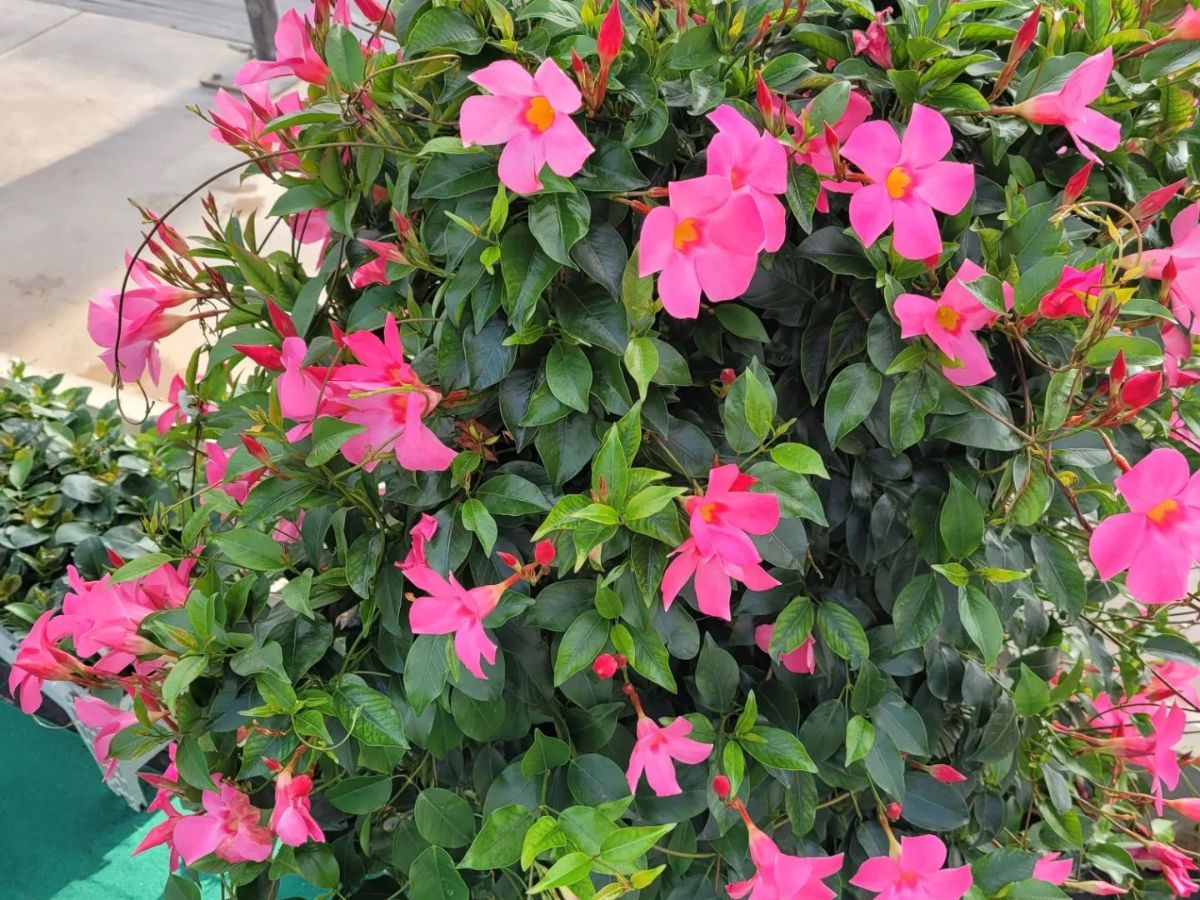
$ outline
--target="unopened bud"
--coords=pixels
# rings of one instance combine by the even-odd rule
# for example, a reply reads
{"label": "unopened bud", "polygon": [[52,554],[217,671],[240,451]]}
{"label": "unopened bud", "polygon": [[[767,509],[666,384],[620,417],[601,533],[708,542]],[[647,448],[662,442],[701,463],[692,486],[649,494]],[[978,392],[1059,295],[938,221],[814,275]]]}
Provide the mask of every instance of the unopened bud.
{"label": "unopened bud", "polygon": [[736,380],[737,374],[732,368],[727,367],[722,369],[719,375],[719,378],[722,384],[727,386],[732,384]]}
{"label": "unopened bud", "polygon": [[615,675],[619,668],[618,661],[612,654],[602,653],[596,657],[592,665],[592,671],[599,678],[603,680],[609,680]]}
{"label": "unopened bud", "polygon": [[888,819],[892,821],[896,821],[902,813],[902,808],[900,804],[895,802],[890,802],[885,808],[885,813]]}
{"label": "unopened bud", "polygon": [[535,561],[539,564],[545,566],[549,566],[554,562],[556,555],[556,549],[554,543],[549,540],[542,540],[535,545],[534,552]]}
{"label": "unopened bud", "polygon": [[712,781],[712,788],[717,797],[721,800],[725,800],[729,795],[731,791],[731,784],[729,779],[724,775],[716,775]]}

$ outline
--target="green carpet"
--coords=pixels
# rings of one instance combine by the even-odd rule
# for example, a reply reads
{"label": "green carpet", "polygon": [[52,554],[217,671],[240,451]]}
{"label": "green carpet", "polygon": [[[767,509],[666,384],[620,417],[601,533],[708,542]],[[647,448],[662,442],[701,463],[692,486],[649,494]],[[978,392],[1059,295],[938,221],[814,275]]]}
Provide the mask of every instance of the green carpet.
{"label": "green carpet", "polygon": [[[5,874],[0,894],[5,900],[159,900],[168,872],[168,851],[160,846],[136,857],[130,855],[150,827],[162,817],[134,812],[102,783],[100,770],[77,735],[70,731],[46,727],[7,704],[0,701],[0,810],[4,811],[3,831],[0,835],[0,868]],[[307,884],[290,879],[283,896],[316,895]],[[220,897],[215,883],[205,897]]]}

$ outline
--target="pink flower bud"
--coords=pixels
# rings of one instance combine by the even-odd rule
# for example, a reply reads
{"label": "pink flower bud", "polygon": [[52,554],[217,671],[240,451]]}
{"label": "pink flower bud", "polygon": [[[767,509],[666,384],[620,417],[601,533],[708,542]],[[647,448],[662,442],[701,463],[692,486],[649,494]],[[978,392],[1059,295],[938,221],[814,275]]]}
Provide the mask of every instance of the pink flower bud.
{"label": "pink flower bud", "polygon": [[722,368],[719,377],[722,384],[727,386],[732,384],[736,379],[737,376],[735,371],[731,368]]}
{"label": "pink flower bud", "polygon": [[1164,804],[1184,816],[1195,821],[1200,821],[1200,798],[1184,798],[1173,800],[1165,800]]}
{"label": "pink flower bud", "polygon": [[947,764],[937,764],[929,768],[929,774],[936,780],[943,783],[954,783],[966,781],[966,776]]}
{"label": "pink flower bud", "polygon": [[1146,371],[1137,374],[1128,379],[1121,388],[1120,395],[1122,405],[1128,412],[1136,412],[1151,404],[1160,396],[1162,388],[1162,371]]}
{"label": "pink flower bud", "polygon": [[900,804],[895,802],[891,802],[885,808],[885,813],[888,819],[895,822],[900,816],[902,812],[902,808]]}
{"label": "pink flower bud", "polygon": [[597,44],[597,51],[603,68],[607,68],[619,55],[621,51],[624,37],[624,29],[620,11],[619,0],[613,0],[603,20],[598,33]]}
{"label": "pink flower bud", "polygon": [[1187,183],[1187,179],[1181,179],[1175,182],[1152,191],[1137,201],[1130,209],[1131,216],[1140,222],[1155,216],[1164,209],[1167,204]]}
{"label": "pink flower bud", "polygon": [[1094,165],[1093,161],[1089,161],[1069,179],[1064,188],[1063,195],[1063,206],[1074,203],[1083,194]]}
{"label": "pink flower bud", "polygon": [[1010,48],[1009,62],[1017,61],[1032,45],[1035,41],[1040,21],[1041,3],[1038,2],[1018,31]]}
{"label": "pink flower bud", "polygon": [[617,660],[612,654],[602,653],[596,657],[592,665],[592,671],[599,678],[603,680],[611,679],[615,675],[619,668]]}
{"label": "pink flower bud", "polygon": [[728,778],[724,775],[716,775],[712,781],[712,788],[714,792],[719,799],[724,800],[728,797],[731,791],[731,784]]}
{"label": "pink flower bud", "polygon": [[554,543],[549,540],[542,540],[535,545],[534,552],[535,561],[539,564],[544,566],[548,566],[554,562],[556,555],[556,549]]}
{"label": "pink flower bud", "polygon": [[510,553],[502,551],[498,551],[497,555],[504,564],[511,568],[520,568],[520,561],[516,556]]}

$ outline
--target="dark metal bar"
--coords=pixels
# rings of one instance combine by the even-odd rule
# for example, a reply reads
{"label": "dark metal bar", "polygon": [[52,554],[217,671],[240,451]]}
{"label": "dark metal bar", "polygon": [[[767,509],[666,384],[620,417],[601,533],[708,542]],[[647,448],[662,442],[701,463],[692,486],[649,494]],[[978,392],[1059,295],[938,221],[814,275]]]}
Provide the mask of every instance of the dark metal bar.
{"label": "dark metal bar", "polygon": [[274,36],[278,20],[278,13],[275,0],[244,0],[252,36],[255,57],[264,60],[275,59]]}

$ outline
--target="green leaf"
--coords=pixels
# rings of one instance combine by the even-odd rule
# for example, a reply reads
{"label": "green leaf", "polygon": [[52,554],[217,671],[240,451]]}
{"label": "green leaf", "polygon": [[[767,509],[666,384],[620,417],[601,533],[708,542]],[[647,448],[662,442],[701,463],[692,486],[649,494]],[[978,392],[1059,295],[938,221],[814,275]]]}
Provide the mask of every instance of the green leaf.
{"label": "green leaf", "polygon": [[540,489],[531,482],[517,475],[502,473],[494,476],[482,484],[475,493],[476,498],[480,500],[492,515],[519,516],[550,510],[550,505]]}
{"label": "green leaf", "polygon": [[609,622],[594,609],[583,613],[574,621],[563,636],[558,649],[555,666],[554,685],[559,686],[572,675],[590,666],[597,655],[603,651],[608,641]]}
{"label": "green leaf", "polygon": [[925,772],[909,771],[905,778],[905,796],[902,808],[902,815],[905,820],[922,831],[937,832],[949,832],[966,825],[969,819],[967,808],[962,796],[954,786],[939,782]]}
{"label": "green leaf", "polygon": [[736,336],[744,339],[766,344],[770,339],[758,316],[749,309],[732,303],[723,303],[715,307],[717,319],[724,328]]}
{"label": "green leaf", "polygon": [[138,580],[172,561],[172,557],[165,553],[155,552],[140,556],[122,565],[110,578],[110,583],[117,584]]}
{"label": "green leaf", "polygon": [[346,675],[333,693],[333,709],[342,724],[359,742],[367,746],[408,748],[408,743],[399,712],[391,700],[385,695],[371,688],[358,675]]}
{"label": "green leaf", "polygon": [[314,619],[314,614],[310,602],[310,598],[314,574],[313,569],[306,569],[301,575],[288,581],[280,593],[285,605],[309,619]]}
{"label": "green leaf", "polygon": [[848,766],[859,760],[864,759],[874,743],[875,733],[872,724],[860,716],[856,715],[847,722],[846,735],[846,752],[845,765]]}
{"label": "green leaf", "polygon": [[733,708],[737,693],[739,681],[739,668],[732,655],[717,646],[710,636],[707,636],[698,658],[695,673],[695,679],[698,698],[704,705],[718,712],[729,712]]}
{"label": "green leaf", "polygon": [[659,354],[654,342],[650,338],[638,337],[630,340],[624,354],[624,364],[637,385],[640,397],[645,398],[650,383],[659,369]]}
{"label": "green leaf", "polygon": [[412,900],[468,900],[470,892],[462,878],[456,870],[452,859],[445,850],[437,846],[430,846],[420,853],[412,863],[408,871],[409,884],[408,891]]}
{"label": "green leaf", "polygon": [[738,736],[737,741],[746,753],[765,765],[784,770],[814,773],[818,771],[807,751],[799,739],[789,732],[771,726],[756,726],[745,734]]}
{"label": "green leaf", "polygon": [[951,476],[949,490],[941,511],[939,522],[940,534],[952,558],[958,560],[965,559],[981,545],[985,527],[983,509],[970,490],[955,477]]}
{"label": "green leaf", "polygon": [[677,42],[670,47],[666,55],[666,66],[680,70],[702,69],[720,60],[721,54],[713,24],[704,24],[689,28],[681,33]]}
{"label": "green leaf", "polygon": [[464,527],[476,535],[485,554],[490,555],[495,544],[498,534],[497,523],[481,500],[474,498],[470,498],[461,505],[460,514]]}
{"label": "green leaf", "polygon": [[983,592],[975,587],[959,588],[958,599],[958,612],[964,627],[973,642],[980,649],[986,662],[990,666],[994,663],[1003,644],[1004,632],[999,616],[992,603]]}
{"label": "green leaf", "polygon": [[335,784],[326,791],[324,795],[326,800],[337,809],[353,815],[366,815],[384,807],[391,796],[391,777],[384,775],[350,777]]}
{"label": "green leaf", "polygon": [[325,46],[325,59],[338,82],[344,88],[350,88],[361,83],[365,75],[365,63],[361,46],[357,37],[347,28],[340,25],[333,25],[327,36]]}
{"label": "green leaf", "polygon": [[909,581],[897,596],[892,613],[897,642],[896,651],[922,646],[934,633],[941,623],[943,612],[943,601],[935,578],[930,575],[920,575]]}
{"label": "green leaf", "polygon": [[565,741],[546,735],[542,730],[534,730],[533,742],[522,758],[521,767],[522,774],[529,778],[534,778],[563,765],[570,759],[571,752],[570,747]]}
{"label": "green leaf", "polygon": [[1034,576],[1049,601],[1072,622],[1082,611],[1087,599],[1085,579],[1073,552],[1066,544],[1056,538],[1038,533],[1030,539],[1034,558]]}
{"label": "green leaf", "polygon": [[827,438],[832,446],[836,447],[842,439],[862,423],[871,412],[882,386],[882,376],[866,363],[855,363],[840,372],[830,385],[825,398],[824,425]]}
{"label": "green leaf", "polygon": [[817,625],[823,642],[838,656],[850,662],[853,668],[869,657],[870,651],[869,643],[862,626],[852,613],[832,602],[825,602],[820,605],[817,612]]}
{"label": "green leaf", "polygon": [[819,453],[807,445],[796,443],[785,443],[775,445],[770,452],[772,460],[780,466],[792,472],[803,475],[814,475],[828,480],[829,475],[824,462]]}
{"label": "green leaf", "polygon": [[606,837],[600,847],[600,858],[609,863],[627,863],[638,859],[655,846],[661,838],[668,834],[677,826],[673,823],[663,825],[622,828]]}
{"label": "green leaf", "polygon": [[214,542],[225,557],[233,564],[245,568],[260,571],[275,571],[286,567],[282,547],[268,535],[248,529],[236,529],[216,536]]}
{"label": "green leaf", "polygon": [[546,360],[546,383],[554,397],[567,406],[580,412],[588,412],[588,397],[591,389],[593,374],[591,364],[582,350],[577,346],[560,340],[551,349]]}
{"label": "green leaf", "polygon": [[525,225],[515,225],[507,229],[501,243],[501,270],[505,287],[504,306],[515,324],[522,324],[528,321],[534,310],[538,299],[562,267],[546,255]]}
{"label": "green leaf", "polygon": [[1035,716],[1040,714],[1050,702],[1051,696],[1050,687],[1023,662],[1020,669],[1021,673],[1013,692],[1013,698],[1017,714],[1024,716]]}
{"label": "green leaf", "polygon": [[171,668],[163,680],[162,687],[162,699],[169,709],[173,710],[177,700],[193,681],[202,675],[208,664],[208,659],[204,656],[183,656]]}
{"label": "green leaf", "polygon": [[473,56],[481,50],[486,40],[485,36],[468,16],[456,9],[448,7],[434,7],[421,14],[413,23],[408,32],[405,44],[405,57],[412,58],[435,49],[453,50],[467,56]]}
{"label": "green leaf", "polygon": [[792,599],[776,618],[769,645],[770,654],[774,659],[797,648],[811,635],[815,620],[815,614],[812,602],[808,597],[801,596]]}
{"label": "green leaf", "polygon": [[529,890],[529,894],[536,894],[555,888],[574,884],[586,878],[591,870],[592,859],[588,854],[581,852],[573,852],[565,855],[555,862],[547,872],[544,877]]}
{"label": "green leaf", "polygon": [[821,189],[819,174],[809,165],[790,165],[788,169],[788,179],[785,197],[792,214],[804,232],[809,234],[812,230],[812,218]]}
{"label": "green leaf", "polygon": [[552,193],[536,198],[529,208],[528,217],[529,229],[547,256],[565,266],[575,266],[569,252],[587,233],[590,221],[591,210],[587,197],[580,193]]}
{"label": "green leaf", "polygon": [[436,847],[455,848],[465,846],[471,842],[475,835],[474,817],[470,804],[459,795],[441,788],[427,788],[417,797],[414,809],[414,816],[417,829],[420,835]]}
{"label": "green leaf", "polygon": [[479,870],[499,869],[511,866],[519,860],[526,836],[534,822],[533,812],[523,805],[511,804],[493,810],[486,818],[482,828],[459,864],[459,868]]}
{"label": "green leaf", "polygon": [[938,395],[930,373],[926,368],[920,368],[907,374],[897,384],[892,393],[889,409],[889,432],[890,442],[894,451],[902,451],[917,443],[924,436],[926,425],[926,416],[937,408]]}

